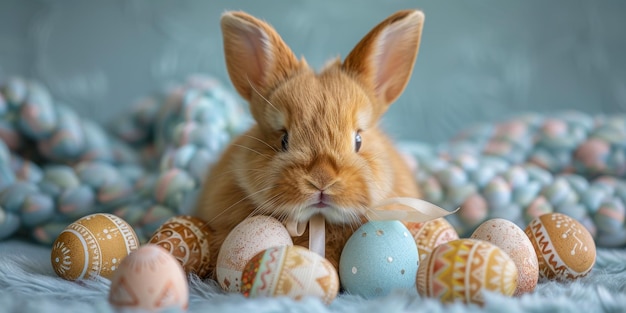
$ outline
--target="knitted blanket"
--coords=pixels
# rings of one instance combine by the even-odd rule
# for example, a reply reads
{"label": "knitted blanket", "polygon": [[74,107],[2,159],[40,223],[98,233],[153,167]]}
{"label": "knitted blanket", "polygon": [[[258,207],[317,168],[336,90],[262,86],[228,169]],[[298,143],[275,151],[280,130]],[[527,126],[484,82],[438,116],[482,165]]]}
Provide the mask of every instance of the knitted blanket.
{"label": "knitted blanket", "polygon": [[[250,118],[235,97],[215,80],[205,76],[194,76],[185,82],[138,102],[109,125],[101,125],[78,115],[70,108],[57,101],[41,83],[13,77],[0,83],[0,229],[0,240],[15,239],[31,241],[46,249],[67,225],[80,217],[97,212],[106,212],[118,215],[131,224],[143,243],[166,220],[175,215],[188,213],[205,173],[231,139],[250,125]],[[523,228],[535,216],[554,211],[567,214],[583,223],[591,233],[599,247],[620,248],[626,244],[625,210],[626,194],[626,116],[589,115],[578,112],[564,112],[550,115],[528,114],[518,115],[497,123],[491,122],[466,129],[448,142],[432,145],[415,142],[403,142],[398,145],[414,162],[415,176],[424,191],[425,199],[450,210],[460,206],[462,210],[448,218],[462,237],[467,236],[485,219],[499,217],[511,220]],[[603,264],[623,258],[623,252],[603,250],[598,271],[607,271]],[[0,281],[4,290],[16,290],[6,275]],[[600,299],[613,287],[594,289]],[[412,295],[402,300],[405,305],[418,300]],[[94,287],[87,283],[86,289],[103,291],[103,284]],[[12,258],[12,268],[20,268],[18,258]],[[624,297],[610,297],[614,303],[623,303]],[[211,288],[210,298],[220,293]],[[506,301],[495,296],[494,304]],[[11,299],[0,296],[0,304]],[[597,278],[590,278],[591,285],[598,283]],[[341,297],[339,303],[352,302]],[[574,295],[564,291],[566,298]]]}

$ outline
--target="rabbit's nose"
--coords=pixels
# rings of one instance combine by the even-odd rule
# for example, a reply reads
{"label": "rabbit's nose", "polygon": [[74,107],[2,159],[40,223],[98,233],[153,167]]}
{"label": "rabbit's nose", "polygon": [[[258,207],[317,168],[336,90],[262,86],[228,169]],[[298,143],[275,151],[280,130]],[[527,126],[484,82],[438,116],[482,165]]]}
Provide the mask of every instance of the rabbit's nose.
{"label": "rabbit's nose", "polygon": [[309,174],[306,178],[307,181],[311,186],[320,191],[325,191],[332,187],[338,181],[337,174],[337,167],[334,161],[329,156],[323,157],[322,156],[315,159],[311,164],[309,168]]}
{"label": "rabbit's nose", "polygon": [[316,175],[309,178],[307,178],[307,181],[310,186],[317,190],[321,192],[322,194],[333,186],[337,181],[337,179],[331,178],[327,176],[321,177],[321,175]]}
{"label": "rabbit's nose", "polygon": [[331,187],[336,184],[338,180],[336,174],[331,169],[325,168],[319,168],[319,167],[310,172],[310,176],[306,178],[306,179],[310,186],[321,192],[328,192]]}

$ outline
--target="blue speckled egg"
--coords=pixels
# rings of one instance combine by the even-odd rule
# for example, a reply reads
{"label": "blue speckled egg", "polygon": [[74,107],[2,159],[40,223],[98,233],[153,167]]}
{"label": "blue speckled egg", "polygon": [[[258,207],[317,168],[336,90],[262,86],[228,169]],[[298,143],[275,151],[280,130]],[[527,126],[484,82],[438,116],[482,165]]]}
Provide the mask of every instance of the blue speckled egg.
{"label": "blue speckled egg", "polygon": [[408,289],[415,288],[415,279],[419,263],[419,258],[416,244],[409,230],[400,221],[370,221],[362,226],[350,237],[345,246],[340,257],[339,272],[341,284],[345,291],[351,294],[361,295],[366,298],[372,298],[389,294],[393,289]]}

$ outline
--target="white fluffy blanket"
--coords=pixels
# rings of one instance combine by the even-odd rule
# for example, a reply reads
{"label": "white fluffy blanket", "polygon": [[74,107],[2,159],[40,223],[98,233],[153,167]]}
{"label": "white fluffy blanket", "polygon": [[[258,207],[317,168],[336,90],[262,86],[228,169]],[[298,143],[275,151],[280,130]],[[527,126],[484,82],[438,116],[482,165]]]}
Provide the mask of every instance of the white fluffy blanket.
{"label": "white fluffy blanket", "polygon": [[[399,290],[385,297],[368,300],[353,296],[341,295],[328,307],[316,299],[305,299],[300,302],[285,298],[247,299],[238,294],[226,294],[220,291],[214,281],[190,278],[190,303],[188,312],[253,312],[257,313],[272,312],[381,312],[389,313],[402,312],[565,312],[626,312],[626,250],[614,250],[600,249],[595,267],[588,276],[572,283],[542,282],[534,292],[515,299],[493,294],[488,295],[485,307],[457,303],[450,305],[443,305],[436,300],[421,298],[415,290]],[[49,258],[49,248],[13,240],[0,243],[0,312],[117,312],[107,301],[109,285],[107,280],[97,281],[70,282],[57,277],[52,269]]]}

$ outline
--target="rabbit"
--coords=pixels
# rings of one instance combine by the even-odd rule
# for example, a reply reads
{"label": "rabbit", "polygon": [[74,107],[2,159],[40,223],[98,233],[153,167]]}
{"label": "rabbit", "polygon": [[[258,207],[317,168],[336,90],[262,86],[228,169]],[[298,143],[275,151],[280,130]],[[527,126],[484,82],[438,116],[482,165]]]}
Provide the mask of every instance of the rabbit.
{"label": "rabbit", "polygon": [[[217,256],[222,243],[232,229],[246,218],[255,215],[269,215],[283,221],[291,219],[303,222],[320,213],[326,221],[326,257],[337,269],[342,248],[353,232],[366,221],[364,214],[372,205],[391,197],[420,197],[420,190],[407,163],[378,125],[380,118],[401,94],[409,81],[419,48],[424,16],[420,10],[402,10],[390,16],[375,27],[360,41],[342,62],[339,58],[332,60],[318,72],[311,69],[303,58],[298,59],[273,28],[268,24],[244,12],[230,11],[223,13],[221,19],[226,67],[235,90],[249,103],[250,112],[256,123],[246,132],[234,139],[209,171],[197,200],[195,215],[208,222],[211,233],[211,255],[210,270],[214,272]],[[295,244],[309,247],[307,233],[293,238]]]}

